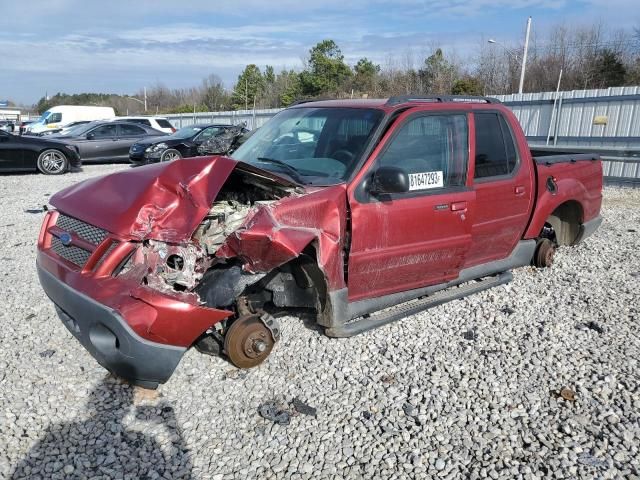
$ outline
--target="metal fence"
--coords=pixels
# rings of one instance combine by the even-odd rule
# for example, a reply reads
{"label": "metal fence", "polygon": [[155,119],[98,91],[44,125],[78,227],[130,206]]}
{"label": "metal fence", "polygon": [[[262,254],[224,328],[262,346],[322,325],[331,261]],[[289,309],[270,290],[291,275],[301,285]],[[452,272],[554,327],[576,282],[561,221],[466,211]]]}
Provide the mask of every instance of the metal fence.
{"label": "metal fence", "polygon": [[504,104],[512,110],[520,122],[531,146],[550,148],[562,151],[586,151],[600,153],[603,159],[603,170],[606,180],[610,183],[627,183],[640,187],[640,87],[619,87],[606,89],[518,94],[497,96]]}
{"label": "metal fence", "polygon": [[199,123],[214,123],[232,125],[240,124],[246,122],[247,127],[251,130],[260,128],[263,124],[282,109],[264,109],[262,110],[245,110],[218,112],[200,112],[184,114],[170,114],[165,116],[176,128],[180,128]]}
{"label": "metal fence", "polygon": [[[495,96],[512,110],[520,122],[530,145],[564,151],[584,151],[600,153],[603,158],[604,175],[610,183],[628,183],[640,186],[640,87],[618,87],[606,89],[500,95]],[[248,128],[253,130],[262,126],[281,109],[261,109],[218,112],[202,112],[165,115],[176,128],[202,123],[237,124],[245,122]]]}

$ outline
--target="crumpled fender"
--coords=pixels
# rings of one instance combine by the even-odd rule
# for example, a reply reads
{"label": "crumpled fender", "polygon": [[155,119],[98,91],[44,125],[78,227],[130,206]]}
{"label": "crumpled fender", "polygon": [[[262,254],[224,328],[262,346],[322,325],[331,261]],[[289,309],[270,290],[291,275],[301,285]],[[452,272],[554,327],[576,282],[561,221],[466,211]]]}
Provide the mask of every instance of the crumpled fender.
{"label": "crumpled fender", "polygon": [[333,290],[345,287],[343,268],[344,264],[344,245],[346,225],[346,188],[343,184],[311,191],[305,195],[297,197],[288,197],[268,205],[259,205],[240,228],[230,235],[216,253],[216,257],[225,258],[240,257],[244,263],[244,269],[252,273],[267,272],[284,264],[300,255],[307,246],[313,243],[316,249],[318,265],[323,271],[326,277],[329,289]]}

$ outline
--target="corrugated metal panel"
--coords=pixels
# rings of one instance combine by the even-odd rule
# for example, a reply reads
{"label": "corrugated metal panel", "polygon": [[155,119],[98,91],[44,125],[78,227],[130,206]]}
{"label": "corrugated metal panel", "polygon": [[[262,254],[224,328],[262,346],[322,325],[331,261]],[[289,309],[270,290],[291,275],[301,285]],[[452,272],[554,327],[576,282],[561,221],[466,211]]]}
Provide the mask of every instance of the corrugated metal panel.
{"label": "corrugated metal panel", "polygon": [[[640,87],[618,87],[606,89],[565,91],[559,92],[555,118],[552,125],[553,100],[556,96],[556,92],[546,92],[495,96],[513,110],[527,136],[546,136],[552,127],[552,136],[555,131],[558,137],[570,136],[575,137],[640,137]],[[594,121],[598,117],[606,117],[606,124],[598,124]]]}
{"label": "corrugated metal panel", "polygon": [[247,128],[251,129],[260,128],[264,123],[282,109],[266,109],[262,110],[244,110],[220,112],[202,112],[182,114],[174,114],[166,115],[166,117],[176,128],[180,128],[198,123],[217,123],[222,124],[235,125],[246,122]]}

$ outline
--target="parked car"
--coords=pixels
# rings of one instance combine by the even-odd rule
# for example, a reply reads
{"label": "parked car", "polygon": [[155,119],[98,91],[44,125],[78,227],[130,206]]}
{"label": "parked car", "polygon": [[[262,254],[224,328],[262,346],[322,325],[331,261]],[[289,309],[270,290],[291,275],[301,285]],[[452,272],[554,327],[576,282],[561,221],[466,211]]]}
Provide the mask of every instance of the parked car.
{"label": "parked car", "polygon": [[189,157],[199,156],[198,147],[211,138],[233,127],[231,125],[209,124],[197,124],[188,127],[184,127],[171,135],[160,139],[146,139],[138,142],[132,145],[129,154],[129,158],[132,163],[138,165],[150,163],[169,161]]}
{"label": "parked car", "polygon": [[130,146],[143,139],[156,139],[160,137],[166,137],[166,134],[145,126],[124,122],[101,121],[103,122],[92,122],[74,127],[65,135],[51,137],[61,139],[78,147],[83,162],[115,161],[128,161]]}
{"label": "parked car", "polygon": [[75,121],[77,122],[72,122],[62,128],[54,129],[41,132],[36,136],[65,136],[75,127],[89,123],[91,121]]}
{"label": "parked car", "polygon": [[34,122],[34,120],[27,120],[25,121],[21,121],[20,124],[19,129],[19,133],[20,135],[24,134],[27,129],[28,126]]}
{"label": "parked car", "polygon": [[122,117],[115,117],[116,120],[126,121],[130,123],[134,123],[144,125],[152,128],[156,130],[161,131],[168,134],[172,134],[176,132],[176,128],[174,128],[167,118],[163,117],[141,116],[126,116]]}
{"label": "parked car", "polygon": [[37,263],[40,281],[67,328],[106,369],[139,385],[153,387],[168,380],[186,350],[192,346],[212,355],[222,352],[238,367],[253,367],[267,358],[281,334],[275,315],[289,311],[308,311],[328,336],[349,337],[428,308],[511,281],[510,269],[527,265],[550,266],[557,245],[575,245],[591,235],[601,223],[602,165],[598,155],[569,153],[560,155],[530,150],[516,117],[497,100],[481,97],[410,97],[375,100],[352,100],[303,103],[280,112],[239,147],[230,157],[216,156],[169,162],[89,180],[65,189],[50,198],[55,210],[47,214],[39,237]]}
{"label": "parked car", "polygon": [[61,128],[73,122],[85,120],[89,121],[106,120],[115,117],[115,110],[111,107],[84,106],[70,105],[62,105],[53,107],[43,113],[38,120],[29,124],[24,133],[26,134],[35,135],[48,130],[53,130]]}
{"label": "parked car", "polygon": [[15,125],[12,121],[6,120],[0,120],[0,131],[4,131],[9,133],[13,133],[15,130]]}
{"label": "parked car", "polygon": [[18,136],[0,130],[0,171],[33,171],[38,170],[43,173],[53,175],[60,174],[70,171],[78,171],[82,165],[77,148],[72,144],[45,139],[38,137]]}

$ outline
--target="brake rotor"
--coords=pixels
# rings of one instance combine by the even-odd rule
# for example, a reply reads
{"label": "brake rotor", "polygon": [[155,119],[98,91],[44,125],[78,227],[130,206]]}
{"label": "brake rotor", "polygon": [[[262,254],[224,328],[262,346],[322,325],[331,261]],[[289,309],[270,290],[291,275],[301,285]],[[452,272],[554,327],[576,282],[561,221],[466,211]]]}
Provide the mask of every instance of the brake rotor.
{"label": "brake rotor", "polygon": [[540,268],[548,267],[552,266],[555,252],[555,245],[550,239],[544,238],[538,242],[535,258],[535,265]]}
{"label": "brake rotor", "polygon": [[256,366],[263,362],[270,354],[275,343],[271,332],[261,320],[259,315],[247,315],[239,318],[232,323],[225,336],[224,346],[225,352],[231,362],[236,366],[240,368],[251,368]]}

